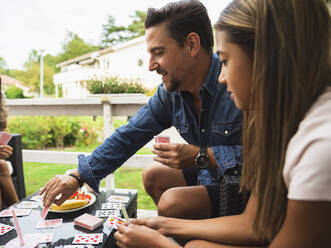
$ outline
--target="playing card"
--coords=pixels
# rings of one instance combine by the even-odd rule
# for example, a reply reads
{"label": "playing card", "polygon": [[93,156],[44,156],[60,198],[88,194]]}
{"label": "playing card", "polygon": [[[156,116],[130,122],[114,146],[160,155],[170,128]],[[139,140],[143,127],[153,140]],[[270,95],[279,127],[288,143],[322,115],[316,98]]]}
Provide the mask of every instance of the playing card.
{"label": "playing card", "polygon": [[118,203],[114,202],[106,202],[108,203],[103,203],[101,208],[104,209],[116,209],[120,210],[122,205],[123,204],[116,202]]}
{"label": "playing card", "polygon": [[93,248],[93,245],[66,245],[64,246],[62,247],[64,248]]}
{"label": "playing card", "polygon": [[118,229],[118,225],[123,224],[121,223],[126,223],[126,220],[119,217],[113,216],[109,216],[106,222],[106,223],[108,226],[109,227],[117,230]]}
{"label": "playing card", "polygon": [[43,196],[39,195],[34,195],[36,196],[32,196],[30,199],[30,200],[38,202],[42,202],[43,198]]}
{"label": "playing card", "polygon": [[0,235],[3,235],[8,232],[14,229],[14,227],[12,226],[7,225],[0,223]]}
{"label": "playing card", "polygon": [[170,143],[170,137],[168,136],[154,136],[154,139],[155,143]]}
{"label": "playing card", "polygon": [[103,233],[97,233],[93,234],[77,234],[75,237],[75,238],[72,243],[75,244],[98,244],[102,242],[103,238]]}
{"label": "playing card", "polygon": [[[30,214],[32,210],[33,209],[15,209],[15,213],[17,217],[22,216],[26,216]],[[0,217],[12,217],[12,214],[10,210],[8,209],[6,209],[0,212]]]}
{"label": "playing card", "polygon": [[6,145],[9,141],[11,139],[12,135],[8,133],[3,131],[4,132],[0,132],[0,145]]}
{"label": "playing card", "polygon": [[107,202],[108,200],[108,202],[112,202],[127,203],[129,201],[130,197],[126,196],[112,195],[108,198]]}
{"label": "playing card", "polygon": [[42,211],[41,214],[41,218],[44,220],[46,217],[50,209],[50,205],[49,207],[45,207]]}
{"label": "playing card", "polygon": [[39,221],[37,225],[36,224],[36,228],[51,228],[60,227],[62,225],[63,219],[52,219],[48,220],[43,220]]}
{"label": "playing card", "polygon": [[109,217],[111,215],[119,217],[121,216],[120,210],[116,209],[116,210],[114,209],[110,209],[112,210],[98,210],[96,211],[96,215],[94,216],[102,218],[107,217]]}
{"label": "playing card", "polygon": [[53,238],[53,233],[28,233],[30,234],[26,234],[24,237],[28,236],[29,237],[37,237],[39,239],[39,243],[47,243],[52,242]]}
{"label": "playing card", "polygon": [[27,207],[27,209],[31,208],[35,208],[39,207],[39,203],[34,201],[23,201],[19,203],[16,207],[17,208],[21,208],[26,209]]}

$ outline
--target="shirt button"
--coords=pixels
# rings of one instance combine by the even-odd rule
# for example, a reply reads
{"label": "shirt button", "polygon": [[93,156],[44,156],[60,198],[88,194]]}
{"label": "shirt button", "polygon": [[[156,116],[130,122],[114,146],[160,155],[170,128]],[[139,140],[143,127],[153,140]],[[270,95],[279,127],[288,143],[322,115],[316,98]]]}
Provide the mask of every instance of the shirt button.
{"label": "shirt button", "polygon": [[180,129],[178,127],[177,131],[180,132]]}
{"label": "shirt button", "polygon": [[205,110],[202,108],[201,111],[202,112]]}
{"label": "shirt button", "polygon": [[201,132],[204,133],[205,131],[205,129],[202,129]]}
{"label": "shirt button", "polygon": [[228,130],[225,130],[224,134],[225,132],[226,136],[228,134]]}

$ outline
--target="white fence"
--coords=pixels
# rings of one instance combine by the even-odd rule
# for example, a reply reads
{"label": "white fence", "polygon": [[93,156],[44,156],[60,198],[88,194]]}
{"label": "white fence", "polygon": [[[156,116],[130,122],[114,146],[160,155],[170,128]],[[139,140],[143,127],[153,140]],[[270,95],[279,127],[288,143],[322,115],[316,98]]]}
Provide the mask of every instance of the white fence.
{"label": "white fence", "polygon": [[[107,138],[113,131],[113,123],[112,118],[115,116],[132,116],[143,106],[148,102],[149,98],[143,95],[132,95],[126,94],[124,95],[107,95],[99,97],[94,97],[79,99],[58,99],[50,98],[28,99],[7,100],[6,104],[8,108],[8,112],[10,116],[59,116],[63,115],[68,116],[104,116],[104,137]],[[80,152],[66,152],[52,151],[30,150],[23,150],[23,161],[30,162],[56,163],[71,164],[78,164],[78,159],[77,157]],[[153,155],[134,155],[122,166],[137,167],[143,167],[151,163]],[[113,188],[114,184],[113,176],[112,175],[106,178],[106,187]]]}

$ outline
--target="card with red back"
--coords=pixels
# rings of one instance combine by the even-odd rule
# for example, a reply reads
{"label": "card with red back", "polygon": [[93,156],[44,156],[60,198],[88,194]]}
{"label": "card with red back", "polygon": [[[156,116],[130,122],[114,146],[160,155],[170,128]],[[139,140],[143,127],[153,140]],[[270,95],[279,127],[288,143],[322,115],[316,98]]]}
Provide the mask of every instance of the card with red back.
{"label": "card with red back", "polygon": [[[20,216],[26,216],[30,214],[32,210],[33,209],[15,209],[15,213],[17,217]],[[6,209],[0,212],[0,217],[12,217],[12,213],[11,213],[10,209]]]}
{"label": "card with red back", "polygon": [[42,211],[41,213],[41,217],[44,221],[50,209],[50,206],[47,206],[49,207],[45,207]]}
{"label": "card with red back", "polygon": [[11,139],[12,135],[8,133],[3,131],[4,132],[0,132],[0,145],[6,145],[9,141]]}
{"label": "card with red back", "polygon": [[170,137],[168,136],[155,136],[154,139],[155,143],[170,143]]}
{"label": "card with red back", "polygon": [[74,224],[81,227],[85,228],[89,230],[93,230],[102,225],[103,223],[103,219],[97,217],[86,213],[74,219]]}
{"label": "card with red back", "polygon": [[43,228],[51,228],[60,227],[62,225],[63,219],[52,219],[48,220],[43,220],[39,221],[37,225],[36,224],[36,228],[40,229]]}
{"label": "card with red back", "polygon": [[39,239],[39,243],[47,243],[52,242],[53,238],[53,233],[29,233],[25,235],[24,234],[24,239],[31,237],[32,237],[36,238],[35,237]]}
{"label": "card with red back", "polygon": [[14,227],[12,226],[7,225],[0,223],[0,235],[3,235],[8,232],[14,229]]}
{"label": "card with red back", "polygon": [[94,234],[77,234],[74,239],[72,243],[75,244],[98,244],[102,242],[103,240],[103,233],[96,233]]}
{"label": "card with red back", "polygon": [[125,223],[126,223],[126,220],[119,217],[113,216],[109,216],[109,217],[106,222],[106,223],[108,226],[109,227],[114,229],[118,229],[118,225]]}

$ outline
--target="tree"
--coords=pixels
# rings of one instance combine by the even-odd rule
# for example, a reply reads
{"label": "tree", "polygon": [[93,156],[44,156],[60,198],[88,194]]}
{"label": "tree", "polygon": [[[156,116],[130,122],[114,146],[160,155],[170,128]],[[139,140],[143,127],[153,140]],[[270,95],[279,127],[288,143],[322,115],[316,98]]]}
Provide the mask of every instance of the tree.
{"label": "tree", "polygon": [[56,57],[56,62],[59,63],[84,54],[90,52],[101,49],[100,48],[100,46],[96,46],[91,44],[86,43],[83,39],[78,36],[78,35],[68,31],[65,43],[62,46],[62,53],[58,54],[57,59]]}
{"label": "tree", "polygon": [[0,74],[4,74],[8,75],[9,72],[7,68],[7,65],[3,57],[0,57]]}
{"label": "tree", "polygon": [[130,16],[133,20],[131,24],[126,27],[124,26],[116,26],[114,17],[110,15],[108,17],[107,23],[103,25],[102,40],[101,42],[104,47],[106,46],[110,46],[118,43],[136,38],[141,36],[145,34],[144,24],[146,17],[146,12],[142,11],[135,11],[135,15]]}
{"label": "tree", "polygon": [[102,38],[102,45],[105,46],[113,45],[120,42],[127,40],[127,32],[125,27],[123,26],[116,26],[115,23],[115,18],[111,15],[109,15],[108,18],[107,23],[103,25],[102,24],[103,29]]}
{"label": "tree", "polygon": [[133,20],[132,24],[129,25],[127,29],[132,33],[131,38],[134,38],[142,36],[145,34],[145,30],[144,25],[146,17],[146,12],[142,11],[135,11],[135,15],[131,16],[130,16]]}

